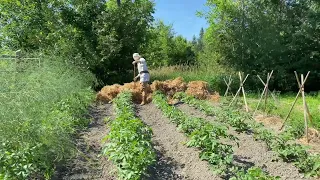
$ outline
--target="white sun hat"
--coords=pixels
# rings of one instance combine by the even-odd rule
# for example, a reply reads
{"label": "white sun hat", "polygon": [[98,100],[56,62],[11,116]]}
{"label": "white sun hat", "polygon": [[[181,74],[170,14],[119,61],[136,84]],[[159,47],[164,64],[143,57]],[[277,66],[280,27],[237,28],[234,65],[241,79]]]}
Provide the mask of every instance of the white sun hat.
{"label": "white sun hat", "polygon": [[133,59],[135,57],[140,57],[139,53],[134,53],[133,55]]}

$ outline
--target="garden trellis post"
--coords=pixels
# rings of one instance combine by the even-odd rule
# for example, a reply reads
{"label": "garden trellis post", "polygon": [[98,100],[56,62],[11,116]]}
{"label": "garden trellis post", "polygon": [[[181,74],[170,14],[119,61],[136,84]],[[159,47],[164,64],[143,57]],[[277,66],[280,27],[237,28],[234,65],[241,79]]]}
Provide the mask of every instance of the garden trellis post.
{"label": "garden trellis post", "polygon": [[309,120],[312,121],[312,117],[311,117],[307,103],[305,98],[305,94],[304,87],[310,73],[310,70],[305,77],[303,76],[305,75],[301,74],[301,81],[300,83],[299,77],[296,71],[294,72],[297,80],[297,82],[299,86],[299,92],[298,92],[294,101],[287,116],[286,117],[283,124],[280,129],[281,130],[282,130],[293,109],[295,105],[300,94],[301,92],[303,101],[304,114],[305,130],[305,134],[308,142],[308,118],[309,116]]}
{"label": "garden trellis post", "polygon": [[[268,96],[268,92],[270,92],[273,98],[273,95],[271,91],[270,91],[268,87],[269,85],[269,83],[273,73],[273,69],[270,74],[269,72],[267,75],[267,79],[266,83],[261,79],[259,75],[257,75],[257,76],[264,86],[264,89],[262,93],[257,106],[254,112],[253,116],[254,116],[258,109],[263,98],[264,95],[265,97],[265,111],[266,109],[267,100]],[[275,98],[274,99],[276,102]]]}
{"label": "garden trellis post", "polygon": [[250,112],[249,111],[246,98],[244,87],[243,87],[245,82],[246,82],[247,79],[249,75],[248,73],[244,79],[243,78],[241,74],[241,72],[239,72],[240,84],[240,86],[236,94],[233,98],[229,106],[230,107],[233,103],[239,94],[240,94],[241,90],[242,90],[243,95],[246,109],[246,112]]}
{"label": "garden trellis post", "polygon": [[227,80],[224,78],[223,78],[226,85],[227,85],[227,89],[224,95],[226,97],[227,96],[229,91],[230,91],[233,97],[233,94],[231,90],[231,86],[233,79],[232,81],[231,74],[228,79],[228,83]]}

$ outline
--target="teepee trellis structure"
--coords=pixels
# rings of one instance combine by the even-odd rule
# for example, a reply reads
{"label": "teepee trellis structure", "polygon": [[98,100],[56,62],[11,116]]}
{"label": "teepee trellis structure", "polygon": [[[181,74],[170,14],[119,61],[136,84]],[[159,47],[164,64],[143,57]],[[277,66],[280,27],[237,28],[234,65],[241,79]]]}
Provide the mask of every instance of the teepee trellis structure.
{"label": "teepee trellis structure", "polygon": [[233,82],[231,75],[230,75],[228,79],[228,81],[224,78],[223,78],[225,83],[227,86],[227,88],[224,95],[226,97],[228,94],[230,90],[230,92],[233,97],[233,94],[231,88],[232,80]]}
{"label": "teepee trellis structure", "polygon": [[233,98],[230,104],[229,103],[229,108],[232,105],[235,100],[239,95],[242,90],[242,92],[245,104],[246,112],[249,112],[248,104],[247,103],[246,96],[244,88],[244,84],[246,81],[249,75],[248,73],[244,79],[243,78],[242,74],[243,73],[239,72],[240,86],[236,94]]}
{"label": "teepee trellis structure", "polygon": [[301,80],[299,80],[299,77],[296,71],[293,73],[295,73],[296,79],[299,86],[299,92],[298,92],[294,101],[287,116],[286,117],[283,124],[280,129],[281,130],[282,130],[293,109],[301,93],[302,95],[303,102],[304,114],[305,129],[305,133],[307,140],[308,141],[309,141],[308,136],[308,118],[312,123],[312,117],[309,111],[309,110],[305,97],[305,92],[304,90],[305,84],[309,76],[310,72],[310,70],[305,77],[303,76],[305,75],[301,74]]}
{"label": "teepee trellis structure", "polygon": [[257,76],[264,86],[264,89],[262,93],[257,106],[253,114],[253,116],[254,116],[258,109],[263,98],[263,96],[265,100],[264,105],[264,110],[266,110],[267,101],[268,97],[268,92],[270,92],[270,93],[274,99],[276,102],[276,100],[272,93],[269,89],[269,83],[271,78],[273,74],[273,69],[270,74],[269,72],[267,75],[267,79],[265,83],[259,75],[257,75]]}

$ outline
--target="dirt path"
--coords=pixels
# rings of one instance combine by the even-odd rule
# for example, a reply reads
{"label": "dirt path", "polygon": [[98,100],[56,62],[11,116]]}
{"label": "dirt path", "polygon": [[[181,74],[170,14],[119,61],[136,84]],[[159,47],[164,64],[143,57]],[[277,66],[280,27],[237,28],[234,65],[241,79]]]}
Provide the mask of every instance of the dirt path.
{"label": "dirt path", "polygon": [[101,149],[101,140],[108,134],[109,130],[104,120],[105,117],[113,118],[112,109],[112,104],[106,104],[104,105],[93,105],[90,109],[90,115],[93,120],[86,131],[82,132],[76,140],[76,145],[78,151],[75,158],[70,161],[65,167],[58,169],[58,171],[52,179],[55,180],[115,180],[116,175],[112,174],[115,169],[109,161],[104,157],[100,157]]}
{"label": "dirt path", "polygon": [[[253,166],[260,167],[271,175],[275,176],[279,176],[285,180],[301,180],[305,179],[302,174],[297,171],[299,170],[290,163],[286,163],[280,160],[274,161],[276,159],[276,155],[273,151],[268,151],[267,145],[263,142],[255,141],[252,134],[241,133],[239,134],[230,128],[229,133],[235,135],[239,140],[239,148],[235,144],[233,145],[234,149],[234,160],[236,164],[244,167],[249,168]],[[191,116],[203,118],[209,121],[214,121],[214,117],[207,116],[200,111],[185,104],[181,104],[177,107],[186,113]]]}
{"label": "dirt path", "polygon": [[188,148],[183,143],[187,142],[187,138],[183,134],[178,132],[175,125],[171,123],[168,119],[164,117],[162,113],[153,103],[143,106],[137,106],[138,115],[146,124],[152,128],[153,132],[153,143],[155,144],[155,148],[158,153],[158,161],[155,167],[151,168],[151,177],[146,178],[152,180],[174,180],[178,179],[189,180],[218,180],[221,178],[214,176],[209,168],[209,164],[207,162],[199,160],[199,151],[193,148]]}

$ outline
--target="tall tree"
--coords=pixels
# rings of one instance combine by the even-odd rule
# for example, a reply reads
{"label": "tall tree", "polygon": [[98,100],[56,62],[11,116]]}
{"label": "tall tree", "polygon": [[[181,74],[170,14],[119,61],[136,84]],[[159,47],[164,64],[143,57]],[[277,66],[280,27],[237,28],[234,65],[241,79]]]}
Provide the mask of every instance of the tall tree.
{"label": "tall tree", "polygon": [[210,26],[207,31],[206,42],[209,51],[217,53],[220,63],[228,67],[247,72],[251,74],[264,74],[268,71],[274,70],[277,75],[273,80],[274,87],[280,90],[290,90],[297,87],[294,85],[295,79],[292,72],[296,70],[305,74],[308,70],[312,71],[309,81],[309,89],[320,89],[315,80],[320,78],[319,66],[320,52],[319,30],[316,21],[320,14],[320,2],[315,0],[300,1],[296,0],[282,2],[278,1],[252,0],[235,1],[231,0],[208,0],[209,12],[205,16],[210,24]]}
{"label": "tall tree", "polygon": [[198,52],[200,52],[204,50],[204,30],[202,27],[199,34],[199,36],[197,44],[197,48]]}

